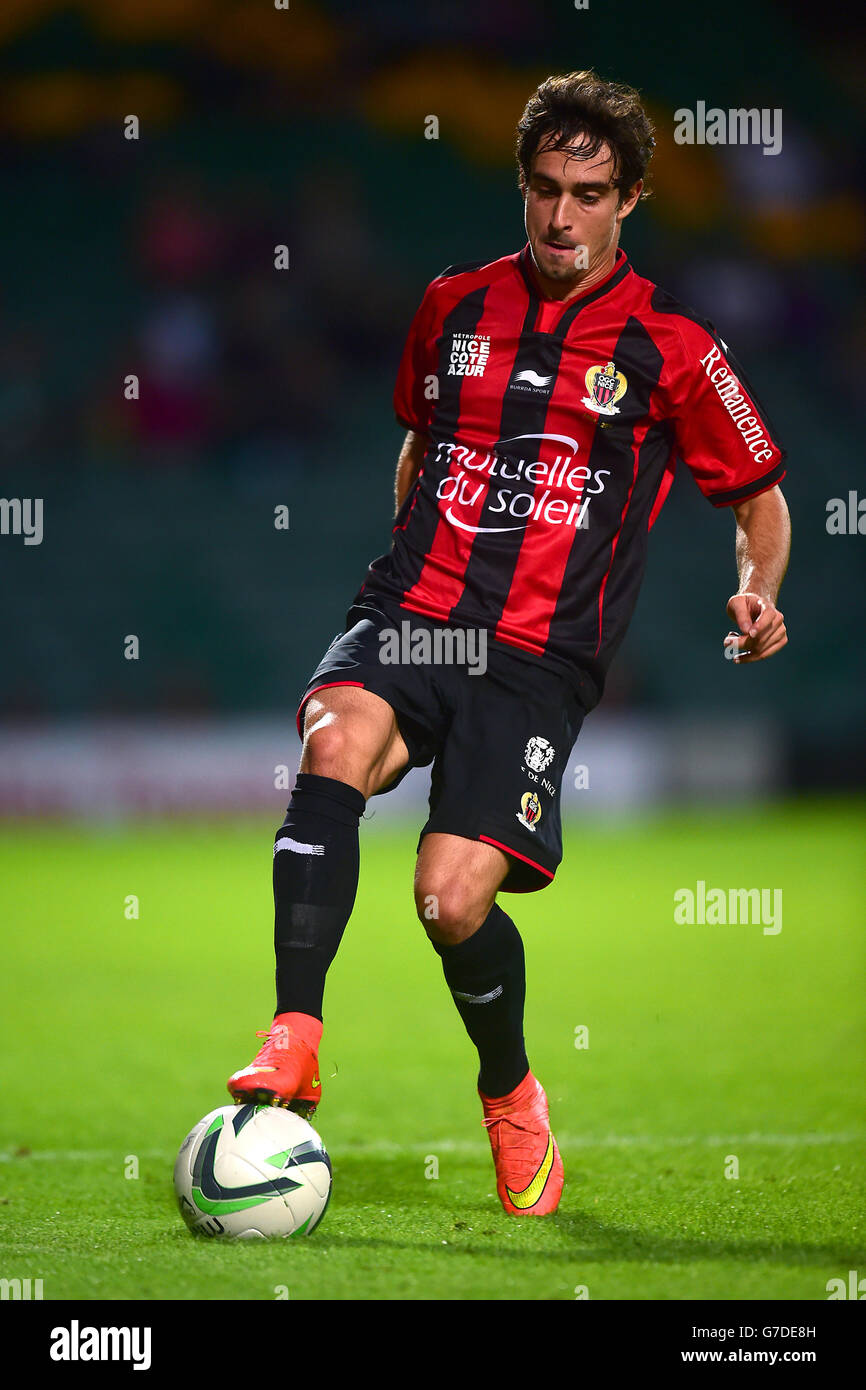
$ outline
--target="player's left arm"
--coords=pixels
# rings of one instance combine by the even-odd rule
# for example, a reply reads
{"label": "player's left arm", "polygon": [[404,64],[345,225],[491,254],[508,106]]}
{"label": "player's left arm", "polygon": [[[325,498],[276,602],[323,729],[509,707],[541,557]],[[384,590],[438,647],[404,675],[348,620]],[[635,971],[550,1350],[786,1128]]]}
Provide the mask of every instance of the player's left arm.
{"label": "player's left arm", "polygon": [[406,435],[398,460],[395,482],[395,514],[399,514],[404,501],[420,472],[428,443],[428,436],[418,431],[410,429]]}
{"label": "player's left arm", "polygon": [[750,663],[772,656],[787,644],[787,634],[783,615],[775,605],[787,567],[790,550],[791,529],[788,508],[780,488],[776,486],[732,507],[736,520],[736,559],[739,581],[738,591],[727,601],[727,614],[739,629],[739,633],[729,633],[725,645],[736,653],[732,658],[736,663],[747,658]]}

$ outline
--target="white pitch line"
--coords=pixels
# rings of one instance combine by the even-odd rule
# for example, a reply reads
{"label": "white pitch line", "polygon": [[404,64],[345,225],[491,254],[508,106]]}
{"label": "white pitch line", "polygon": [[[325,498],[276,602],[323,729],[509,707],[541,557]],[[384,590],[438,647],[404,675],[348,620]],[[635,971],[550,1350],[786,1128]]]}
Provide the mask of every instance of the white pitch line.
{"label": "white pitch line", "polygon": [[[727,1148],[755,1146],[782,1147],[816,1147],[837,1144],[866,1144],[866,1133],[825,1133],[765,1134],[758,1132],[743,1135],[689,1136],[609,1135],[602,1137],[565,1134],[555,1130],[558,1144],[565,1149],[668,1148],[694,1147]],[[417,1158],[426,1154],[450,1153],[470,1156],[486,1152],[487,1148],[481,1136],[476,1142],[446,1138],[408,1145],[386,1140],[338,1143],[331,1151],[335,1154]],[[173,1161],[176,1150],[156,1149],[124,1152],[119,1148],[115,1150],[37,1150],[25,1155],[17,1155],[12,1151],[0,1151],[0,1162],[49,1161],[114,1162],[121,1166],[129,1156],[145,1159]]]}

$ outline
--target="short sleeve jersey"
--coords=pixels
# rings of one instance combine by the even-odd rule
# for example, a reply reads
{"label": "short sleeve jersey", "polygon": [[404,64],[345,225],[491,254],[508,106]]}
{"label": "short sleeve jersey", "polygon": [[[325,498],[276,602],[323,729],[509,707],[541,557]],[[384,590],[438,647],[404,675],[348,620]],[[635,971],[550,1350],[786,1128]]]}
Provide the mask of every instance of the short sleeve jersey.
{"label": "short sleeve jersey", "polygon": [[678,458],[689,468],[704,496],[717,508],[738,503],[774,486],[784,477],[785,450],[742,369],[712,324],[636,273],[621,249],[606,281],[563,303],[540,293],[527,247],[487,265],[451,266],[429,285],[409,331],[393,397],[398,421],[429,438],[423,465],[397,516],[390,551],[373,562],[356,602],[380,595],[444,624],[485,628],[492,639],[533,660],[562,669],[598,699],[608,665],[632,617],[645,567],[648,535],[670,489]]}

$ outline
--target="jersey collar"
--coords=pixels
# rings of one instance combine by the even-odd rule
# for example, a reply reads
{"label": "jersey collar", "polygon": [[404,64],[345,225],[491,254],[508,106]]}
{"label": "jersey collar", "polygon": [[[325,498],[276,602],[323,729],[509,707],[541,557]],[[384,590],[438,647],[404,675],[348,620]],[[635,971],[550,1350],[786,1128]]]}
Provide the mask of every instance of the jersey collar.
{"label": "jersey collar", "polygon": [[625,252],[620,246],[617,250],[614,265],[606,277],[592,287],[584,294],[579,294],[565,301],[554,301],[540,290],[528,241],[516,258],[518,267],[529,291],[531,299],[539,303],[561,302],[563,313],[578,309],[607,293],[620,283],[630,271],[631,267]]}

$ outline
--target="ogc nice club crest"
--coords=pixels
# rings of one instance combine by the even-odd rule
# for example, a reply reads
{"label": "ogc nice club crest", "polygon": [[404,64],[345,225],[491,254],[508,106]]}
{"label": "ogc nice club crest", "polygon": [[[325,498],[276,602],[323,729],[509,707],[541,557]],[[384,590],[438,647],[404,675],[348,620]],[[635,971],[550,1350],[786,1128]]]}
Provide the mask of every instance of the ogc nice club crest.
{"label": "ogc nice club crest", "polygon": [[585,381],[588,394],[582,402],[587,408],[600,415],[611,416],[619,413],[616,403],[627,391],[627,380],[623,374],[617,370],[613,361],[609,361],[604,367],[597,365],[590,368],[585,377]]}

